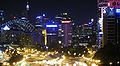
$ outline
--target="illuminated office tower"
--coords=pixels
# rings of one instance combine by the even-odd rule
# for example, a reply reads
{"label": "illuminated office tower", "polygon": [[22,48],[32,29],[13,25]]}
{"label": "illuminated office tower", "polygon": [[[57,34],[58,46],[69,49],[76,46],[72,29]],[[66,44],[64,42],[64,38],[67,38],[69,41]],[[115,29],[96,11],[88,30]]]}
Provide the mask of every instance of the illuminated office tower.
{"label": "illuminated office tower", "polygon": [[102,47],[106,44],[110,43],[110,42],[114,44],[119,44],[119,40],[118,42],[119,36],[119,25],[118,27],[119,23],[119,15],[120,17],[119,12],[120,8],[119,10],[120,6],[120,0],[98,0],[98,7],[99,11],[98,9],[99,13],[98,12],[99,16],[98,18],[100,19],[98,21],[100,30],[99,31],[99,42],[102,46]]}
{"label": "illuminated office tower", "polygon": [[44,15],[46,14],[41,15],[43,16],[38,16],[36,17],[36,21],[34,23],[35,28],[33,32],[32,33],[33,38],[34,40],[33,44],[37,44],[41,46],[43,46],[47,44],[47,39],[46,28],[43,26],[47,23],[45,22],[48,22],[49,18]]}
{"label": "illuminated office tower", "polygon": [[[42,21],[40,21],[44,18],[41,16],[37,16],[36,19],[35,23],[35,27],[34,32],[32,32],[33,37],[34,41],[33,44],[41,45],[44,44],[44,36],[42,34],[43,32],[42,31],[44,30],[43,25],[44,25]],[[40,17],[41,17],[41,18],[40,19]]]}
{"label": "illuminated office tower", "polygon": [[81,30],[80,35],[80,45],[85,45],[83,46],[90,45],[95,45],[96,41],[95,40],[95,35],[93,33],[92,25],[91,27],[90,24],[83,24],[82,26],[81,24],[81,28],[80,32]]}
{"label": "illuminated office tower", "polygon": [[100,48],[103,43],[103,17],[106,12],[106,8],[107,8],[109,4],[108,1],[110,0],[97,0],[98,2],[98,43]]}
{"label": "illuminated office tower", "polygon": [[81,26],[79,24],[73,23],[72,24],[72,46],[78,46],[80,42],[80,31],[81,33],[80,28]]}
{"label": "illuminated office tower", "polygon": [[120,42],[119,39],[120,41],[120,9],[118,8],[107,8],[106,13],[104,17],[104,27],[103,25],[104,31],[103,29],[104,35],[104,44],[113,44],[119,46]]}
{"label": "illuminated office tower", "polygon": [[72,22],[71,17],[70,19],[67,13],[63,13],[61,14],[62,18],[60,22],[59,29],[59,36],[61,40],[58,42],[60,43],[65,47],[71,46],[72,40]]}
{"label": "illuminated office tower", "polygon": [[47,40],[46,44],[47,43],[46,45],[50,48],[48,49],[57,48],[59,47],[58,44],[59,46],[58,41],[58,30],[59,26],[58,28],[58,23],[53,21],[54,20],[51,20],[45,24],[46,32],[46,37],[45,37]]}

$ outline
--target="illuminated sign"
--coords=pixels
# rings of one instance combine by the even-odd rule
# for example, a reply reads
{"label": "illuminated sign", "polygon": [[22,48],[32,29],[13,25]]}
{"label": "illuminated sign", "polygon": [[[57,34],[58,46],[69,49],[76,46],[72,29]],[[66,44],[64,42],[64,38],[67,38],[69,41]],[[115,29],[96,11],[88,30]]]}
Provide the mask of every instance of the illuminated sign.
{"label": "illuminated sign", "polygon": [[120,0],[110,0],[109,3],[110,3],[109,7],[118,8],[120,8]]}
{"label": "illuminated sign", "polygon": [[116,9],[116,13],[120,13],[120,9]]}
{"label": "illuminated sign", "polygon": [[72,21],[62,21],[62,23],[70,23]]}
{"label": "illuminated sign", "polygon": [[59,27],[56,25],[46,25],[46,27]]}

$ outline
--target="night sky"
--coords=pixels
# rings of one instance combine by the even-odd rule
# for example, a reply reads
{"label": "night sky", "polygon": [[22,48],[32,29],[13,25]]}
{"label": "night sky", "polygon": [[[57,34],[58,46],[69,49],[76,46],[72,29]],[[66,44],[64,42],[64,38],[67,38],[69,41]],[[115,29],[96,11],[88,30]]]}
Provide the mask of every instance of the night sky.
{"label": "night sky", "polygon": [[[29,0],[30,7],[31,13],[33,16],[34,17],[38,15],[41,15],[43,13],[47,14],[48,16],[53,17],[57,14],[61,13],[62,12],[68,12],[70,14],[74,21],[78,23],[78,22],[80,23],[82,22],[86,22],[90,20],[90,18],[96,18],[97,14],[97,4],[96,2],[98,1],[94,0]],[[14,13],[19,13],[23,11],[24,9],[25,11],[26,4],[26,0],[0,0],[0,9],[4,9],[5,12]]]}

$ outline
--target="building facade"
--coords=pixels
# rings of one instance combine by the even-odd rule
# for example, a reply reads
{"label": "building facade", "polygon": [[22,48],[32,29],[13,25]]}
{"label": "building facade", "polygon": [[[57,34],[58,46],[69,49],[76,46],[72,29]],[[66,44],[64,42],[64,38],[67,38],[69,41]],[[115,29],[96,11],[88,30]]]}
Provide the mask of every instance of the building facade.
{"label": "building facade", "polygon": [[46,39],[47,43],[46,41],[47,44],[46,45],[51,49],[55,49],[56,47],[56,50],[59,46],[58,41],[58,31],[59,27],[57,22],[55,22],[52,20],[51,20],[45,24],[46,32],[45,30],[46,34]]}
{"label": "building facade", "polygon": [[67,13],[62,13],[61,16],[61,20],[59,22],[59,43],[62,47],[66,47],[71,46],[72,42],[72,19],[70,18],[69,17]]}
{"label": "building facade", "polygon": [[104,27],[103,33],[104,31],[104,44],[111,44],[109,43],[114,44],[120,46],[117,44],[120,44],[120,40],[119,42],[120,38],[120,9],[114,8],[107,8],[106,12],[107,10],[107,12],[104,16],[104,25],[103,29]]}

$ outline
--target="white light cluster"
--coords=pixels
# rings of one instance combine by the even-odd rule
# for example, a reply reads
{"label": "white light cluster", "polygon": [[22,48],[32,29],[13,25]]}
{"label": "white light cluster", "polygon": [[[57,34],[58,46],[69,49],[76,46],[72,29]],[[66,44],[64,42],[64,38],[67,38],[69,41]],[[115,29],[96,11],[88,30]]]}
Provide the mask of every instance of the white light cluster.
{"label": "white light cluster", "polygon": [[5,30],[10,30],[10,29],[7,25],[2,29]]}
{"label": "white light cluster", "polygon": [[46,27],[57,27],[57,25],[46,25]]}

